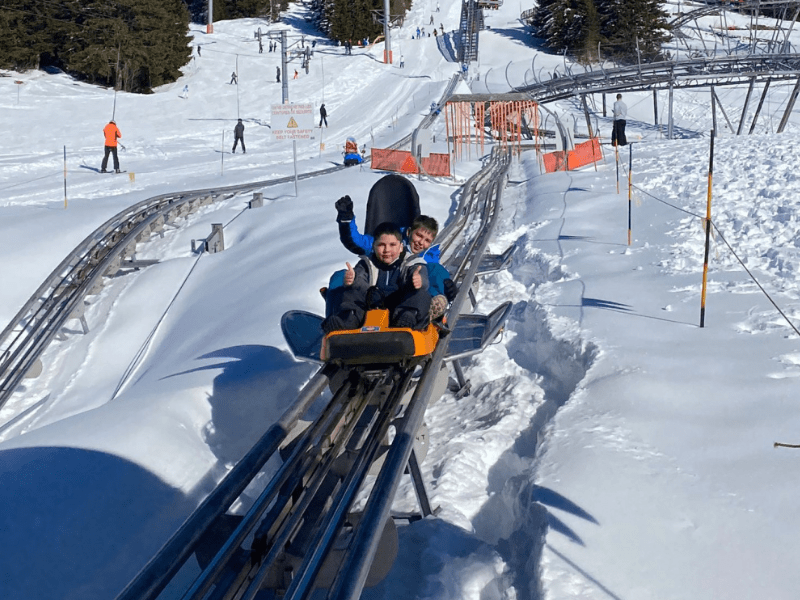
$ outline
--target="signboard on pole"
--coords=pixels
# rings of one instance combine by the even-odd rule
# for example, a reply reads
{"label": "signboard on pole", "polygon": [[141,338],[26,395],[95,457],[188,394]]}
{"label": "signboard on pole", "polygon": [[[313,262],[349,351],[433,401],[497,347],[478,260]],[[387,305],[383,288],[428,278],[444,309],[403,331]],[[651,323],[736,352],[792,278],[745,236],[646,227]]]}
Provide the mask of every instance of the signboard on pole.
{"label": "signboard on pole", "polygon": [[314,120],[313,104],[272,104],[271,109],[271,129],[274,141],[295,140],[309,140],[313,138]]}

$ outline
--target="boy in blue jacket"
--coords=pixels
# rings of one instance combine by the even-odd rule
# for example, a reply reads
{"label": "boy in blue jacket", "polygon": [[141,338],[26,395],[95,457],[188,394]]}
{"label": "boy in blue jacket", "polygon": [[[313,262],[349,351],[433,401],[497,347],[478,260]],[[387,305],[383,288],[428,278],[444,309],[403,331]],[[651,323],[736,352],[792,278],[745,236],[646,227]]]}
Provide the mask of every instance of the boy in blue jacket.
{"label": "boy in blue jacket", "polygon": [[321,327],[325,333],[338,330],[354,329],[360,327],[366,315],[368,290],[374,286],[381,292],[384,305],[390,310],[390,323],[392,327],[417,329],[427,327],[431,298],[428,289],[428,275],[424,260],[417,256],[409,254],[404,246],[402,232],[392,223],[382,223],[376,228],[372,252],[360,260],[354,268],[348,263],[343,278],[344,287],[338,310],[323,320]]}
{"label": "boy in blue jacket", "polygon": [[[430,294],[433,298],[433,309],[431,319],[443,315],[447,303],[452,301],[458,292],[458,288],[445,268],[439,263],[440,257],[439,245],[432,245],[438,231],[438,224],[434,218],[421,215],[415,218],[408,230],[403,231],[405,244],[411,253],[425,259],[428,273]],[[335,204],[339,226],[340,239],[345,247],[352,252],[359,255],[367,253],[374,240],[373,236],[359,232],[356,224],[352,201],[349,196],[343,196]]]}

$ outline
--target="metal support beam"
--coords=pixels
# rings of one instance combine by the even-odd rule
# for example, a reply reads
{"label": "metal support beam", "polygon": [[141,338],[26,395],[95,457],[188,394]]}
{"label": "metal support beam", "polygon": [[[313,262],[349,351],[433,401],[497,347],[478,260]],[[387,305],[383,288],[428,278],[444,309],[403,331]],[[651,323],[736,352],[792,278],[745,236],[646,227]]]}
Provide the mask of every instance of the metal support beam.
{"label": "metal support beam", "polygon": [[456,379],[457,387],[456,389],[451,389],[455,394],[458,399],[469,394],[471,385],[470,381],[466,379],[462,368],[457,358],[456,360],[451,361]]}
{"label": "metal support beam", "polygon": [[718,97],[715,91],[712,86],[712,93],[721,112],[731,132],[735,130],[734,129]]}
{"label": "metal support beam", "polygon": [[755,82],[755,77],[751,77],[749,84],[748,89],[742,110],[739,124],[737,130],[737,135],[741,135],[743,129],[747,111],[754,86]]}
{"label": "metal support beam", "polygon": [[581,102],[587,125],[588,134],[590,139],[594,137],[592,129],[590,116],[586,99],[586,95],[582,93],[581,98]]}
{"label": "metal support beam", "polygon": [[792,111],[798,95],[798,92],[800,92],[800,77],[798,77],[795,84],[786,107],[785,111],[778,128],[777,133],[782,133],[788,121],[788,119]]}
{"label": "metal support beam", "polygon": [[667,138],[671,140],[673,137],[673,84],[671,80],[669,85],[668,104],[668,119]]}
{"label": "metal support beam", "polygon": [[419,464],[417,460],[415,451],[412,449],[408,463],[408,467],[420,507],[423,518],[433,514],[424,484]]}
{"label": "metal support beam", "polygon": [[657,90],[653,89],[653,94],[654,118],[654,124],[660,132],[658,117],[658,109],[657,94]]}
{"label": "metal support beam", "polygon": [[748,135],[752,135],[756,126],[756,123],[759,115],[767,94],[771,81],[769,78],[766,82],[760,99],[752,121],[751,126],[749,130]]}

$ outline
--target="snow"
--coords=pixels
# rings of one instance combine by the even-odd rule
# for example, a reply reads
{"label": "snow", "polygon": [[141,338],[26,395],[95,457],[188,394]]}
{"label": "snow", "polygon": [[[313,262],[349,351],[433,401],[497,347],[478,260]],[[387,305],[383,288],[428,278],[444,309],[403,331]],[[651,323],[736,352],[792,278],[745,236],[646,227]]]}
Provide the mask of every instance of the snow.
{"label": "snow", "polygon": [[[436,516],[400,528],[400,553],[389,576],[363,598],[486,599],[794,599],[800,586],[800,564],[793,537],[800,523],[796,508],[795,451],[772,443],[799,443],[794,384],[800,375],[796,320],[800,312],[798,178],[800,122],[794,114],[783,134],[775,134],[793,82],[773,82],[754,135],[734,136],[725,125],[715,143],[711,210],[713,223],[704,327],[699,327],[711,126],[708,90],[675,90],[675,141],[653,124],[652,93],[627,93],[629,147],[621,148],[619,179],[610,147],[598,168],[543,175],[532,151],[513,164],[492,251],[517,247],[510,270],[483,278],[477,294],[481,313],[509,299],[515,306],[502,339],[463,365],[472,385],[468,397],[442,396],[425,414],[431,445],[421,468]],[[287,309],[324,310],[317,289],[351,257],[336,239],[333,202],[348,193],[362,219],[368,191],[382,173],[352,168],[301,182],[264,188],[265,207],[250,210],[244,194],[202,209],[181,226],[137,247],[137,258],[159,258],[158,264],[113,280],[87,302],[88,335],[73,320],[45,353],[43,375],[25,382],[0,413],[0,586],[6,599],[113,598],[290,402],[315,367],[293,360],[279,331],[279,318]],[[193,45],[202,45],[178,81],[141,96],[119,93],[38,71],[0,76],[0,240],[0,322],[7,323],[66,254],[99,225],[127,206],[167,191],[216,187],[293,175],[292,146],[271,141],[269,105],[281,102],[281,87],[274,80],[277,53],[258,54],[253,32],[284,29],[315,39],[297,5],[279,25],[252,19],[216,23],[213,36],[192,25]],[[382,45],[348,55],[318,36],[309,74],[289,82],[290,100],[327,106],[330,126],[297,147],[299,173],[314,171],[339,161],[345,137],[383,148],[411,132],[459,67],[441,57],[434,39],[411,40],[411,31],[428,22],[433,5],[418,1],[395,38],[394,52],[405,56],[405,70],[381,64]],[[487,13],[479,64],[470,67],[473,91],[500,91],[564,67],[564,60],[524,45],[518,7],[508,4]],[[456,164],[457,181],[415,181],[424,211],[445,222],[457,199],[457,185],[479,168],[478,160]],[[122,175],[98,175],[103,127],[113,114],[123,134]],[[190,240],[207,237],[213,223],[224,223],[226,250],[216,254],[193,255]],[[717,88],[727,114],[740,116],[746,88]],[[451,0],[434,17],[449,31],[457,27],[461,5]],[[585,132],[578,102],[565,101],[550,107]],[[414,488],[405,480],[394,503],[397,511],[416,510]],[[233,126],[242,117],[248,154],[229,154]],[[699,19],[709,48],[720,19],[710,16]],[[606,142],[611,128],[597,99],[595,119]],[[747,27],[748,17],[728,14],[725,23]],[[634,187],[629,201],[626,185],[630,151]],[[64,147],[68,166],[66,209],[62,179]],[[660,94],[659,123],[666,122],[666,94]],[[238,60],[239,86],[227,83]]]}

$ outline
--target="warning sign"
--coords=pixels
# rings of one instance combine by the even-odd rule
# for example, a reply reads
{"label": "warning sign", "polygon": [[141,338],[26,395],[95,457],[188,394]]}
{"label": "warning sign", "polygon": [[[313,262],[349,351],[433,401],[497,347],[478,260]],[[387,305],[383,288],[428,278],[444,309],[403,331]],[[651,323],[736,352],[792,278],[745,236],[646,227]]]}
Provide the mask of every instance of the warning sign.
{"label": "warning sign", "polygon": [[276,104],[271,106],[271,127],[273,139],[277,141],[286,140],[303,140],[312,139],[314,124],[313,104]]}

